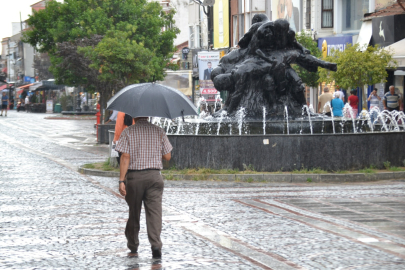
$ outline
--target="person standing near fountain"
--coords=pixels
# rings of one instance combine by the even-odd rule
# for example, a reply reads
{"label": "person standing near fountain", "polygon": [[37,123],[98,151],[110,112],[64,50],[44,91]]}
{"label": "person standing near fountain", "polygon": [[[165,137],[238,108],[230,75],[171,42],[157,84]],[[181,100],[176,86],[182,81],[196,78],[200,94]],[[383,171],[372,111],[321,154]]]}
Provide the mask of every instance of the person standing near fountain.
{"label": "person standing near fountain", "polygon": [[374,122],[374,121],[377,117],[377,111],[373,110],[373,108],[379,108],[379,103],[381,100],[381,99],[377,94],[378,89],[377,88],[373,88],[375,89],[370,93],[370,95],[367,100],[368,101],[370,102],[370,113],[371,111],[370,119],[373,124]]}
{"label": "person standing near fountain", "polygon": [[324,107],[327,102],[331,102],[332,98],[333,100],[333,95],[329,92],[329,88],[327,87],[324,88],[324,92],[323,94],[319,96],[318,108],[318,112],[321,113],[325,112],[325,115],[330,116],[331,116],[331,112],[330,107],[324,108]]}
{"label": "person standing near fountain", "polygon": [[352,118],[356,118],[357,116],[358,110],[358,106],[359,100],[356,94],[357,91],[353,89],[350,92],[351,94],[348,99],[348,102],[352,109],[353,115],[350,115],[350,111],[348,116],[347,114],[347,117]]}
{"label": "person standing near fountain", "polygon": [[384,96],[383,102],[384,106],[384,109],[390,111],[395,111],[393,110],[399,111],[400,108],[402,108],[402,102],[399,94],[395,93],[395,88],[392,84],[389,88],[389,92],[387,92]]}
{"label": "person standing near fountain", "polygon": [[336,117],[341,117],[343,116],[342,112],[344,105],[343,101],[340,98],[340,91],[338,91],[334,93],[335,98],[330,102],[332,108],[333,114]]}
{"label": "person standing near fountain", "polygon": [[343,102],[344,104],[345,100],[345,96],[343,92],[342,91],[339,86],[336,86],[336,90],[335,93],[339,93],[339,97]]}

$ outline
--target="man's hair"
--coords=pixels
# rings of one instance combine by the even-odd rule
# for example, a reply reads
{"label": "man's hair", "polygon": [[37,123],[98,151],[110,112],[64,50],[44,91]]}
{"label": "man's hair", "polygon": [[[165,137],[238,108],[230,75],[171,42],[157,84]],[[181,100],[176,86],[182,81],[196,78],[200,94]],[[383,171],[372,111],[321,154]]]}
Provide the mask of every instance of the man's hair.
{"label": "man's hair", "polygon": [[374,91],[378,91],[378,89],[376,88],[374,88],[373,91],[376,90]]}
{"label": "man's hair", "polygon": [[324,92],[329,92],[329,88],[328,87],[324,87],[323,91],[324,89]]}
{"label": "man's hair", "polygon": [[210,62],[206,63],[209,64],[213,64]]}
{"label": "man's hair", "polygon": [[389,89],[393,88],[395,91],[395,87],[396,86],[392,85],[388,87],[390,88]]}

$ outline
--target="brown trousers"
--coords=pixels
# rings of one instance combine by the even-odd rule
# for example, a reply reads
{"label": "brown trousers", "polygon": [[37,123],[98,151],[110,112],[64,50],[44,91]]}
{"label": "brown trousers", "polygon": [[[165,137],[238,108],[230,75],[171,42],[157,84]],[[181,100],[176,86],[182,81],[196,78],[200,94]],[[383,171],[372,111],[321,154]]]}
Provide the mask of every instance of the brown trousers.
{"label": "brown trousers", "polygon": [[148,237],[151,246],[161,249],[162,245],[160,237],[162,226],[162,197],[164,185],[163,179],[159,170],[147,170],[143,171],[132,171],[127,173],[126,194],[125,199],[129,207],[129,216],[126,227],[125,233],[127,240],[127,245],[130,250],[137,250],[139,245],[140,216],[141,214],[142,200],[144,203]]}

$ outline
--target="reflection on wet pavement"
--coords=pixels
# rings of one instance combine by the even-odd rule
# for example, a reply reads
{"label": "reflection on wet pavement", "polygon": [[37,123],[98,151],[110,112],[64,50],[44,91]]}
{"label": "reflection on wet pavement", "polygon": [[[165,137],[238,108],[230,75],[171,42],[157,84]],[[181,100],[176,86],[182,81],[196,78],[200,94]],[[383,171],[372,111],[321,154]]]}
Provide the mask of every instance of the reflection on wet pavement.
{"label": "reflection on wet pavement", "polygon": [[162,260],[153,260],[147,238],[145,223],[141,223],[140,246],[137,257],[129,257],[124,234],[127,211],[126,202],[114,193],[118,187],[116,178],[83,176],[75,171],[76,166],[86,163],[105,160],[108,149],[104,146],[95,146],[95,136],[93,132],[93,121],[83,120],[43,120],[44,114],[18,113],[11,111],[8,119],[0,118],[0,147],[1,151],[0,172],[0,268],[68,268],[79,269],[90,268],[113,269],[405,269],[405,182],[391,181],[345,185],[253,183],[206,181],[165,181],[164,204],[164,220],[162,238],[164,243]]}

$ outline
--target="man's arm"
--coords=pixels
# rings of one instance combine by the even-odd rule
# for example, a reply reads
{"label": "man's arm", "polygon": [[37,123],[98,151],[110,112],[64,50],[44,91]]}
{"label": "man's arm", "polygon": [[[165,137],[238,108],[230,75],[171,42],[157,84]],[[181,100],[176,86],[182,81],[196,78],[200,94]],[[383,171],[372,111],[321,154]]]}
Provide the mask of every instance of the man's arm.
{"label": "man's arm", "polygon": [[[123,181],[124,181],[128,170],[129,165],[130,157],[129,153],[122,153],[120,160],[120,174],[119,181]],[[122,182],[120,182],[119,185],[119,191],[122,196],[126,196],[126,188],[124,183]]]}
{"label": "man's arm", "polygon": [[321,112],[321,102],[318,102],[318,112]]}
{"label": "man's arm", "polygon": [[383,103],[384,109],[387,109],[386,102],[385,98],[384,100],[383,98]]}
{"label": "man's arm", "polygon": [[168,161],[170,161],[171,157],[171,152],[168,153],[164,155],[162,155],[162,159]]}

